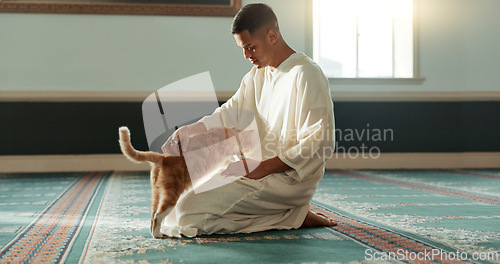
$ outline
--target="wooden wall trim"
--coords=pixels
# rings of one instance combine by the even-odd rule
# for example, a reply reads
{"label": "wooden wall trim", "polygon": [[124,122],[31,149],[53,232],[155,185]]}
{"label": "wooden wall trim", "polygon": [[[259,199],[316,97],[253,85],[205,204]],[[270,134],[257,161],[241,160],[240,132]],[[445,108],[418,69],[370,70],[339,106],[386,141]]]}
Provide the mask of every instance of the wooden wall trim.
{"label": "wooden wall trim", "polygon": [[345,102],[421,102],[452,102],[456,101],[458,102],[465,101],[463,102],[472,101],[500,101],[500,92],[337,92],[333,92],[332,97],[334,101]]}
{"label": "wooden wall trim", "polygon": [[[420,101],[431,102],[464,101],[500,101],[500,92],[400,92],[396,93],[392,92],[333,92],[332,97],[335,102],[416,102]],[[154,91],[135,91],[131,92],[117,91],[106,91],[108,92],[92,91],[88,92],[84,91],[66,92],[68,91],[25,91],[21,92],[13,91],[0,91],[0,101],[9,102],[141,102]],[[235,93],[230,91],[215,92],[219,101],[223,102],[229,99]],[[184,96],[186,101],[192,99],[192,95],[186,93]]]}
{"label": "wooden wall trim", "polygon": [[[383,153],[376,159],[369,159],[360,156],[356,158],[352,158],[339,153],[337,157],[334,157],[327,162],[327,169],[347,169],[351,170],[364,169],[470,169],[493,168],[500,168],[500,152],[493,152],[489,153],[485,152],[479,153]],[[25,173],[38,172],[69,172],[92,171],[140,171],[149,170],[149,164],[135,164],[125,158],[120,154],[104,154],[102,155],[51,155],[29,156],[0,156],[0,173],[16,173],[21,172]]]}
{"label": "wooden wall trim", "polygon": [[462,153],[382,153],[377,159],[368,159],[360,156],[356,158],[352,158],[339,153],[337,158],[330,159],[327,163],[327,169],[416,169],[475,169],[500,168],[500,152],[466,152]]}

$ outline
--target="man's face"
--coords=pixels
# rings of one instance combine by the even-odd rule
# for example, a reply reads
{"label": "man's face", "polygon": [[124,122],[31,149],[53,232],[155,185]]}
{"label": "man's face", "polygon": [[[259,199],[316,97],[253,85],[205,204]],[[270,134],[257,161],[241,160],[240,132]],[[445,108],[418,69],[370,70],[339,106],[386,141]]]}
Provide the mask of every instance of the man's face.
{"label": "man's face", "polygon": [[260,33],[256,33],[251,35],[247,29],[238,34],[235,34],[234,37],[238,46],[242,48],[245,59],[249,59],[251,63],[255,65],[259,68],[262,68],[270,65],[273,52],[271,42],[269,41],[265,32]]}

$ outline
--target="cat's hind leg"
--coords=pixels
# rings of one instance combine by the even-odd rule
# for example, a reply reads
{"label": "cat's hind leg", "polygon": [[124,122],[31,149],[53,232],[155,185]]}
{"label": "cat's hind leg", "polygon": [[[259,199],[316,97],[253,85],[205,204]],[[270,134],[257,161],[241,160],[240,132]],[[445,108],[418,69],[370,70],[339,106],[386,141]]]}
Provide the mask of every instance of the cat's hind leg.
{"label": "cat's hind leg", "polygon": [[160,199],[160,195],[157,185],[156,187],[156,182],[158,177],[159,169],[157,166],[153,166],[153,167],[151,171],[151,177],[152,197],[152,206],[150,229],[150,233],[153,234],[154,221],[154,217],[158,209],[158,207]]}
{"label": "cat's hind leg", "polygon": [[160,191],[160,203],[156,212],[153,217],[152,222],[152,233],[153,237],[157,238],[161,238],[164,236],[161,233],[160,228],[161,230],[161,225],[164,219],[173,209],[176,204],[177,200],[178,199],[168,199],[171,198],[168,194],[163,192],[166,192],[164,191]]}
{"label": "cat's hind leg", "polygon": [[161,228],[161,224],[166,216],[173,210],[173,207],[171,207],[162,212],[156,213],[152,221],[152,236],[155,238],[161,238],[164,236],[163,235],[160,230]]}

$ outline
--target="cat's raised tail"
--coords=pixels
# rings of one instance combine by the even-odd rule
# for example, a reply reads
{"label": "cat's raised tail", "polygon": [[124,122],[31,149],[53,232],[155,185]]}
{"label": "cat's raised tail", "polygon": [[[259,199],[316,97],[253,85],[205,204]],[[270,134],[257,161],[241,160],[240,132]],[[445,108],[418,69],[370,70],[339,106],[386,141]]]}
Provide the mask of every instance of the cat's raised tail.
{"label": "cat's raised tail", "polygon": [[123,154],[129,159],[136,162],[146,162],[159,163],[163,159],[162,155],[154,152],[148,151],[147,152],[143,151],[139,151],[134,148],[131,143],[130,138],[130,132],[127,126],[123,126],[119,128],[119,140],[120,148]]}

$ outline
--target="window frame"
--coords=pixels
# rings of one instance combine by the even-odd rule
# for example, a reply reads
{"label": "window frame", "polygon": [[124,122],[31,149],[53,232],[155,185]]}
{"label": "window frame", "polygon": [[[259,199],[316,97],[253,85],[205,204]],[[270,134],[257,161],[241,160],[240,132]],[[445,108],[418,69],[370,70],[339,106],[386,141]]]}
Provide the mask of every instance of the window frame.
{"label": "window frame", "polygon": [[[419,0],[413,0],[413,77],[409,78],[389,77],[380,78],[372,77],[328,77],[330,84],[421,84],[426,78],[420,75],[419,46],[419,11],[418,4]],[[306,48],[311,56],[316,60],[315,50],[319,49],[319,43],[318,38],[319,28],[316,24],[318,23],[318,17],[315,13],[315,2],[320,0],[308,0],[308,17],[308,30]]]}

